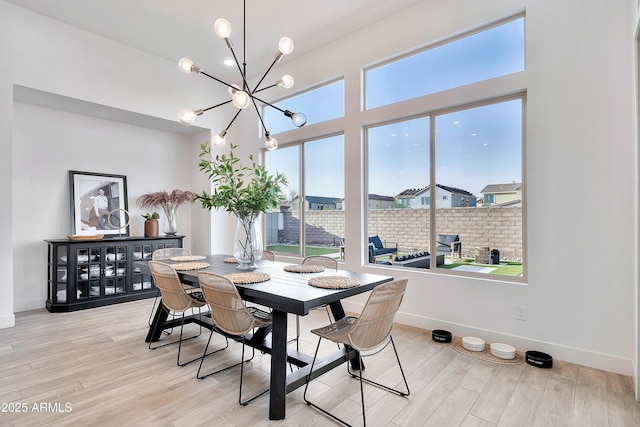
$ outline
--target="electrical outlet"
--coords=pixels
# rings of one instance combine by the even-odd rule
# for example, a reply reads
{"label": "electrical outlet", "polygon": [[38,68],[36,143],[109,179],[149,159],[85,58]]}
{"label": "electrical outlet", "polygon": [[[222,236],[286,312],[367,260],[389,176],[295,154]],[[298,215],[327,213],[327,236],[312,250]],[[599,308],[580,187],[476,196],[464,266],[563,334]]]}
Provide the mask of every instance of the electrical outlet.
{"label": "electrical outlet", "polygon": [[525,306],[516,306],[516,318],[517,320],[526,321],[527,319],[527,307]]}

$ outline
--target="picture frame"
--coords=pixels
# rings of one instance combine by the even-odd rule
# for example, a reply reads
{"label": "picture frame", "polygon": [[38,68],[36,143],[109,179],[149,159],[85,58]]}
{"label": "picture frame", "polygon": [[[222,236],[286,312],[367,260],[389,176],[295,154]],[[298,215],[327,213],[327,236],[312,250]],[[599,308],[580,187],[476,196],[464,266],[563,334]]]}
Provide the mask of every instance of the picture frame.
{"label": "picture frame", "polygon": [[103,235],[104,237],[129,236],[129,220],[126,176],[122,175],[77,171],[69,170],[71,234],[76,235]]}

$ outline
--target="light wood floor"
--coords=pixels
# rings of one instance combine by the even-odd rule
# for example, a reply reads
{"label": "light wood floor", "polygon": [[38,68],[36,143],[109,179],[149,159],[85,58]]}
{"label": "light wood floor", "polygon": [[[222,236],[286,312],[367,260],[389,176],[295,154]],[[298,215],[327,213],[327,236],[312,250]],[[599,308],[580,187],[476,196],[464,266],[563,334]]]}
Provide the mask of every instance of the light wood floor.
{"label": "light wood floor", "polygon": [[[286,420],[268,421],[267,394],[243,408],[237,404],[239,368],[201,380],[196,380],[197,363],[181,367],[176,366],[177,345],[149,351],[145,342],[148,315],[154,300],[145,300],[77,312],[53,314],[40,310],[16,314],[16,327],[0,330],[0,426],[148,426],[331,426],[335,423],[304,403],[301,389],[288,395]],[[539,369],[526,364],[511,366],[478,361],[459,354],[448,345],[433,342],[428,331],[397,325],[394,335],[411,390],[411,395],[405,399],[365,385],[368,423],[373,426],[640,426],[640,403],[634,400],[632,378],[554,360],[553,369]],[[315,400],[355,423],[361,424],[358,381],[348,378],[345,368],[337,368],[312,383],[309,392]],[[388,348],[365,361],[367,376],[396,383],[401,380],[392,361],[392,351]],[[270,356],[258,353],[245,372],[247,394],[267,386]],[[233,343],[228,349],[206,359],[205,369],[240,359],[241,344]],[[304,330],[327,323],[326,312],[318,310],[300,320]],[[208,336],[207,332],[186,346],[185,357],[201,353]],[[308,333],[302,337],[301,348],[312,354],[317,341]],[[213,345],[222,345],[224,339],[214,334]],[[335,344],[327,343],[321,351],[335,351]]]}

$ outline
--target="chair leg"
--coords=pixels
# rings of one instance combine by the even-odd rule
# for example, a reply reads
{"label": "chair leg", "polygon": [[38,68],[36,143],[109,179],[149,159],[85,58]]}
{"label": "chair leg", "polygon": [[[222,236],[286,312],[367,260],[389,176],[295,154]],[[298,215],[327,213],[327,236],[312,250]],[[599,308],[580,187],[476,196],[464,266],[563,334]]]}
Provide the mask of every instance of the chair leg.
{"label": "chair leg", "polygon": [[[202,326],[200,326],[198,334],[186,338],[182,338],[183,333],[184,319],[184,311],[182,315],[180,331],[180,339],[152,347],[153,342],[150,340],[148,347],[151,351],[168,345],[177,344],[179,345],[177,362],[178,366],[183,366],[194,361],[200,359],[197,358],[187,362],[181,364],[180,359],[180,355],[181,345],[183,341],[185,341],[196,338],[200,336],[202,332]],[[155,324],[153,334],[155,335],[158,327],[162,327],[158,324]]]}
{"label": "chair leg", "polygon": [[148,321],[148,325],[151,326],[152,322],[153,314],[155,313],[158,301],[160,297],[160,291],[158,288],[157,293],[157,294],[154,301],[154,304],[150,313]]}
{"label": "chair leg", "polygon": [[[241,363],[240,381],[239,394],[238,401],[240,405],[245,406],[257,398],[268,392],[269,392],[269,388],[259,393],[248,399],[243,401],[242,398],[243,374],[245,362]],[[243,337],[242,344],[242,359],[244,362],[245,341]],[[254,357],[252,356],[250,360]]]}
{"label": "chair leg", "polygon": [[[378,387],[401,396],[409,396],[410,392],[408,384],[395,346],[392,336],[390,336],[390,342],[394,351],[399,368],[406,388],[406,392],[404,391],[398,390],[390,387],[362,377],[362,381],[367,383]],[[358,376],[350,370],[350,365],[348,364],[347,368],[349,373],[354,379]],[[359,375],[361,378],[362,370],[360,370]],[[362,357],[360,361],[362,367]]]}
{"label": "chair leg", "polygon": [[[197,374],[197,379],[202,379],[233,368],[248,362],[254,358],[255,354],[255,350],[254,348],[250,358],[244,361],[244,343],[243,345],[243,349],[241,362],[236,363],[232,365],[225,367],[205,375],[200,375],[204,360],[204,356],[202,359]],[[207,347],[205,347],[205,353],[207,349],[212,335],[214,331],[212,330],[211,334],[209,338],[209,342],[207,343]],[[222,350],[228,347],[228,338],[224,337],[227,339],[227,346],[221,349]],[[216,350],[208,354],[212,354],[220,350]]]}
{"label": "chair leg", "polygon": [[315,363],[319,349],[322,338],[319,338],[309,372],[306,377],[305,387],[304,391],[303,396],[304,401],[309,405],[327,415],[333,419],[347,426],[351,426],[347,422],[332,414],[328,411],[324,409],[307,399],[307,392],[311,376]]}
{"label": "chair leg", "polygon": [[[406,392],[389,387],[375,382],[362,377],[362,370],[359,370],[358,375],[352,372],[349,367],[351,365],[347,362],[347,369],[349,374],[354,378],[358,378],[360,382],[361,399],[363,420],[364,426],[366,426],[366,415],[364,399],[364,392],[363,383],[367,383],[378,387],[402,396],[408,396],[410,393],[409,387],[394,343],[392,338],[390,335],[390,341],[392,345],[401,374],[406,387]],[[317,409],[339,422],[348,426],[350,426],[350,424],[315,404],[307,399],[307,391],[313,369],[317,356],[320,345],[321,338],[319,338],[314,356],[309,373],[306,378],[305,391],[304,389],[303,398],[307,404]],[[360,366],[363,366],[362,356],[359,352],[359,358]]]}
{"label": "chair leg", "polygon": [[203,364],[205,357],[218,352],[224,350],[229,347],[229,342],[227,337],[225,337],[226,345],[221,348],[208,353],[207,352],[209,346],[214,332],[214,330],[212,329],[208,340],[204,350],[196,376],[198,379],[202,379],[221,371],[213,372],[204,376],[200,376],[200,374]]}
{"label": "chair leg", "polygon": [[186,362],[181,363],[180,361],[181,345],[183,341],[186,341],[200,336],[202,332],[202,326],[200,326],[199,332],[198,334],[184,339],[182,338],[183,334],[184,318],[184,313],[183,311],[182,315],[180,331],[180,336],[178,352],[177,361],[177,365],[180,366],[184,366],[200,359],[200,357],[197,357]]}
{"label": "chair leg", "polygon": [[300,316],[296,315],[296,337],[288,341],[287,343],[290,343],[294,341],[296,342],[296,351],[299,351],[299,347],[300,327],[300,322],[299,317]]}

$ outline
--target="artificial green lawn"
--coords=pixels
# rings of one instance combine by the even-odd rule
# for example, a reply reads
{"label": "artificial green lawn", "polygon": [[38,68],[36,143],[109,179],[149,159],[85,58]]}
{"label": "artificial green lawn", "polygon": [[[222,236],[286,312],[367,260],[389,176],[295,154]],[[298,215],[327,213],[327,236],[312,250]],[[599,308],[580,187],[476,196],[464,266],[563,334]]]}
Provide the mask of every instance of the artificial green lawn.
{"label": "artificial green lawn", "polygon": [[456,267],[464,265],[483,266],[494,268],[495,269],[488,274],[491,274],[509,276],[517,277],[522,275],[522,263],[516,262],[503,262],[499,265],[480,264],[473,262],[476,261],[472,258],[465,258],[463,260],[449,264],[443,264],[437,268],[452,269]]}

